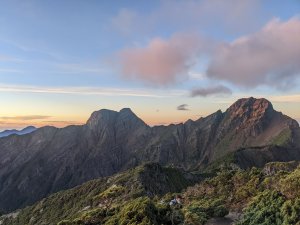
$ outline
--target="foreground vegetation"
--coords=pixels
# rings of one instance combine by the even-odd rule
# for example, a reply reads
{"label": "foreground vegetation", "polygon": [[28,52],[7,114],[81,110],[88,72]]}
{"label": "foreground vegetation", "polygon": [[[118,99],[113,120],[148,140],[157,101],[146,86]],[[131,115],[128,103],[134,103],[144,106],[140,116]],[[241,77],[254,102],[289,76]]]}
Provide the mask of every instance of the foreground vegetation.
{"label": "foreground vegetation", "polygon": [[[211,176],[194,185],[175,169],[164,169],[151,166],[140,167],[107,179],[95,180],[73,189],[57,193],[32,206],[21,210],[15,220],[11,217],[3,220],[3,224],[26,225],[24,224],[96,225],[100,224],[111,225],[140,224],[144,225],[157,224],[170,224],[200,225],[205,224],[211,217],[225,217],[230,211],[242,213],[242,217],[235,224],[240,225],[300,225],[300,168],[295,161],[288,163],[269,163],[262,169],[255,168],[243,170],[229,164],[211,170]],[[183,198],[183,204],[170,206],[169,203],[179,189]],[[161,184],[152,184],[157,178]],[[168,189],[167,185],[173,187]],[[146,183],[146,179],[151,181]]]}

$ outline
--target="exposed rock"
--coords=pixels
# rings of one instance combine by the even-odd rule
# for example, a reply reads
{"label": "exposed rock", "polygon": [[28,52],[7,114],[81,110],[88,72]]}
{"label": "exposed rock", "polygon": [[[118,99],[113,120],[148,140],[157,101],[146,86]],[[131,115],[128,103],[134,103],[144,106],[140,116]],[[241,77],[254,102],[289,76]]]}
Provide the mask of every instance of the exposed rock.
{"label": "exposed rock", "polygon": [[298,161],[292,161],[290,162],[271,162],[266,164],[263,169],[263,173],[268,176],[270,176],[274,175],[278,172],[281,171],[290,172],[294,170],[299,166],[300,162]]}

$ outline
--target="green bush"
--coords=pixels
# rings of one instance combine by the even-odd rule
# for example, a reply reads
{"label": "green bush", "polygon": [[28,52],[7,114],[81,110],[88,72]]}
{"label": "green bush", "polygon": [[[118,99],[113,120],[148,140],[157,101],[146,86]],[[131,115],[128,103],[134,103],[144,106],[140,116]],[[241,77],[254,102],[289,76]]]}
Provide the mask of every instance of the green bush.
{"label": "green bush", "polygon": [[296,198],[298,199],[290,200],[286,201],[283,205],[281,209],[281,214],[283,218],[283,225],[300,224],[300,198]]}
{"label": "green bush", "polygon": [[280,180],[280,189],[283,194],[287,197],[291,199],[295,198],[300,196],[300,167],[298,167],[298,168],[284,178]]}
{"label": "green bush", "polygon": [[209,218],[216,217],[223,217],[228,214],[228,210],[226,208],[223,203],[224,203],[223,200],[211,198],[207,199],[203,199],[192,202],[184,208],[185,214],[185,222],[189,223],[190,224],[205,224]]}
{"label": "green bush", "polygon": [[281,214],[281,208],[284,203],[284,197],[279,194],[278,192],[272,191],[264,191],[264,192],[255,197],[253,200],[246,209],[244,213],[244,217],[243,218],[237,225],[282,225],[283,223],[283,218]]}
{"label": "green bush", "polygon": [[154,205],[148,197],[140,197],[129,202],[123,207],[122,208],[118,216],[119,222],[120,225],[134,225],[138,224],[145,225],[149,225],[156,224],[155,206]]}
{"label": "green bush", "polygon": [[208,221],[208,217],[207,214],[201,211],[200,211],[196,208],[189,208],[185,213],[185,220],[184,218],[185,224],[190,225],[203,225]]}
{"label": "green bush", "polygon": [[97,198],[113,198],[118,196],[125,192],[125,188],[123,186],[117,185],[114,184],[103,192],[98,195],[94,197],[94,199]]}

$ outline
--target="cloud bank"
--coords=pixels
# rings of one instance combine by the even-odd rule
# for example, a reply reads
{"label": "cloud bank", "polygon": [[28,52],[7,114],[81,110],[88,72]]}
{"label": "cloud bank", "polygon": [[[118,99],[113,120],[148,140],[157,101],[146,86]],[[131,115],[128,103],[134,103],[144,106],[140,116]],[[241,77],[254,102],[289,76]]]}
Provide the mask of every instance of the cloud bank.
{"label": "cloud bank", "polygon": [[0,117],[0,119],[11,120],[38,120],[51,118],[51,116],[39,115],[28,115],[24,116],[20,116],[4,117]]}
{"label": "cloud bank", "polygon": [[[201,37],[198,35],[176,35],[168,39],[155,38],[150,41],[146,47],[140,47],[128,48],[120,51],[118,60],[123,78],[138,80],[148,84],[159,86],[166,86],[191,78],[191,69],[204,55],[208,60],[205,76],[203,78],[215,81],[215,85],[224,81],[226,81],[240,88],[254,88],[262,85],[281,90],[294,85],[293,81],[299,77],[300,73],[300,18],[294,17],[287,21],[281,21],[278,19],[273,19],[257,32],[249,35],[240,37],[230,42],[217,42],[211,39]],[[230,89],[220,86],[209,88],[198,91],[193,90],[192,95],[207,96],[206,92],[214,92],[229,93]]]}
{"label": "cloud bank", "polygon": [[300,22],[299,18],[293,18],[285,22],[275,19],[271,21],[258,32],[250,35],[239,38],[228,44],[224,44],[216,50],[208,67],[207,72],[208,76],[215,79],[228,81],[238,86],[247,87],[256,87],[262,85],[266,85],[278,88],[284,88],[290,86],[292,80],[300,75]]}

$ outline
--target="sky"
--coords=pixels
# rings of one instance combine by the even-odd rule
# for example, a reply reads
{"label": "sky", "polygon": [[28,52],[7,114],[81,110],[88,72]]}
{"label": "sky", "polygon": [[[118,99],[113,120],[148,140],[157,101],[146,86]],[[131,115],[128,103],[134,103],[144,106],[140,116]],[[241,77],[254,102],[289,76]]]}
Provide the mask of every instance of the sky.
{"label": "sky", "polygon": [[220,109],[224,111],[237,99],[244,97],[268,98],[276,109],[300,122],[300,0],[292,0],[283,1],[277,0],[138,0],[108,1],[86,0],[0,0],[0,130],[25,127],[29,125],[41,126],[50,125],[58,127],[85,123],[92,112],[103,108],[117,110],[128,107],[149,125],[177,123],[206,116]]}

